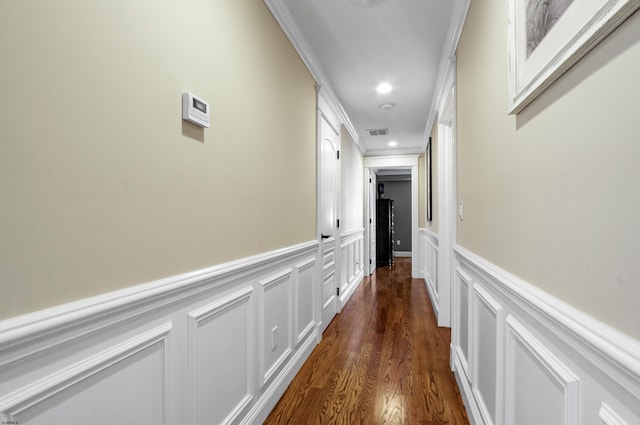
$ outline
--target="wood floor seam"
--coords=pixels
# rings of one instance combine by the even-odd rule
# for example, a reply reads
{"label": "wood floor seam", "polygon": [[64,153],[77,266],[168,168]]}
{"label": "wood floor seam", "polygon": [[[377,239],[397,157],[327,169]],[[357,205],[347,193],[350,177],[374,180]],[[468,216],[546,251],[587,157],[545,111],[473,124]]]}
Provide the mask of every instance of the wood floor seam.
{"label": "wood floor seam", "polygon": [[423,280],[411,278],[411,258],[399,258],[392,266],[377,269],[373,275],[365,278],[341,313],[337,315],[324,332],[322,340],[314,350],[263,424],[346,425],[470,425],[453,373],[449,369],[450,332],[446,328],[439,328]]}

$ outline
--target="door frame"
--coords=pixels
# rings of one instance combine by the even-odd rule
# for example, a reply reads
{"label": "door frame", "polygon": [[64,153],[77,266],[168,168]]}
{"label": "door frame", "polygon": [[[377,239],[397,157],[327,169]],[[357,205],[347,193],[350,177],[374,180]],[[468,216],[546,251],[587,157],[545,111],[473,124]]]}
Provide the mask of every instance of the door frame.
{"label": "door frame", "polygon": [[[411,170],[411,209],[412,257],[412,278],[419,278],[418,249],[419,245],[418,240],[418,227],[419,223],[418,200],[418,164],[419,154],[413,155],[402,155],[380,156],[364,157],[363,164],[365,171],[365,184],[368,184],[369,172],[373,172],[380,170],[394,168],[407,168]],[[368,189],[365,193],[365,201],[369,206],[370,196]],[[365,243],[371,245],[371,236],[369,235]],[[366,260],[372,260],[368,251]]]}
{"label": "door frame", "polygon": [[452,306],[456,263],[454,249],[457,242],[457,175],[456,140],[457,136],[456,129],[456,60],[453,56],[449,61],[438,106],[438,190],[439,202],[438,269],[437,273],[438,285],[438,325],[442,327],[451,327],[453,310]]}
{"label": "door frame", "polygon": [[[333,236],[327,239],[322,239],[322,192],[323,188],[322,169],[322,120],[326,121],[329,126],[337,135],[337,150],[341,150],[341,129],[342,123],[325,90],[317,85],[316,144],[316,238],[318,242],[316,279],[317,279],[316,299],[314,303],[316,323],[318,328],[318,343],[321,339],[323,330],[330,324],[322,322],[323,306],[323,296],[322,292],[325,272],[324,265],[324,252],[325,246],[329,247],[333,246],[334,276],[335,311],[337,315],[343,309],[336,291],[339,286],[338,278],[342,267],[340,251],[341,241],[341,230],[340,226],[334,226]],[[335,219],[340,221],[341,201],[341,186],[340,163],[338,162],[336,169],[335,192]]]}
{"label": "door frame", "polygon": [[375,250],[375,244],[373,240],[372,230],[375,226],[376,212],[374,202],[377,197],[376,193],[377,181],[377,177],[373,170],[363,167],[364,179],[364,203],[365,209],[364,226],[365,230],[364,239],[364,247],[365,275],[369,275],[373,274],[376,268],[376,258],[372,254]]}

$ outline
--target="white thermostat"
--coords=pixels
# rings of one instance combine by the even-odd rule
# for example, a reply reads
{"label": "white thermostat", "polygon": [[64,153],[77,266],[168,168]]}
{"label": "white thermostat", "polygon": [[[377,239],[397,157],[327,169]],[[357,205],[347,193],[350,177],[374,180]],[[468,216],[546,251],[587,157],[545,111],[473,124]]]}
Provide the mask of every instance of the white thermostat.
{"label": "white thermostat", "polygon": [[210,114],[209,104],[203,100],[195,96],[192,93],[186,92],[182,96],[182,103],[183,119],[202,127],[209,128]]}

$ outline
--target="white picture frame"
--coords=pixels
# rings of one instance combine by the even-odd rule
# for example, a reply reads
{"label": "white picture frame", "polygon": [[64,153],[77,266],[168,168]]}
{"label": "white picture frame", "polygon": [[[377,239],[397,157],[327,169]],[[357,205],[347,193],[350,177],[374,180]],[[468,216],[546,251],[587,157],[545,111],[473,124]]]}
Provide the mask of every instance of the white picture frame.
{"label": "white picture frame", "polygon": [[[508,78],[509,114],[517,114],[522,110],[591,49],[608,35],[640,6],[640,0],[508,0],[509,8],[508,39],[508,49],[509,61]],[[546,11],[554,6],[558,12],[553,22],[544,29],[544,36],[535,39],[539,10],[531,5],[545,2]],[[533,39],[535,47],[527,49],[527,42]],[[528,26],[531,30],[528,35]]]}

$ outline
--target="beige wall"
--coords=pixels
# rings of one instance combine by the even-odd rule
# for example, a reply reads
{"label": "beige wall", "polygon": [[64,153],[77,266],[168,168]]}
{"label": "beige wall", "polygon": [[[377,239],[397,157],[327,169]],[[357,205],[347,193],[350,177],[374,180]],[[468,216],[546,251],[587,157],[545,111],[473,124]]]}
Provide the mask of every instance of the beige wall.
{"label": "beige wall", "polygon": [[635,14],[516,117],[507,115],[506,2],[474,1],[458,49],[458,193],[465,206],[464,222],[459,222],[458,241],[466,248],[604,322],[636,338],[640,338],[640,262],[638,256],[640,225],[636,212],[640,209],[640,198],[635,187],[640,179],[640,155],[638,105],[640,94],[640,14]]}
{"label": "beige wall", "polygon": [[438,168],[438,120],[436,118],[431,131],[431,149],[432,185],[432,222],[428,223],[426,220],[427,208],[427,179],[426,175],[427,171],[426,153],[419,156],[419,228],[426,228],[434,233],[438,234]]}
{"label": "beige wall", "polygon": [[[2,318],[315,239],[315,98],[314,81],[261,0],[235,0],[164,2],[115,0],[110,2],[34,1],[0,3],[0,86],[0,200],[0,314]],[[211,103],[211,128],[202,130],[181,120],[181,93],[190,90]]]}
{"label": "beige wall", "polygon": [[351,230],[364,228],[364,178],[363,157],[357,146],[346,128],[342,125],[341,134],[340,171],[341,183],[341,227],[343,232]]}

